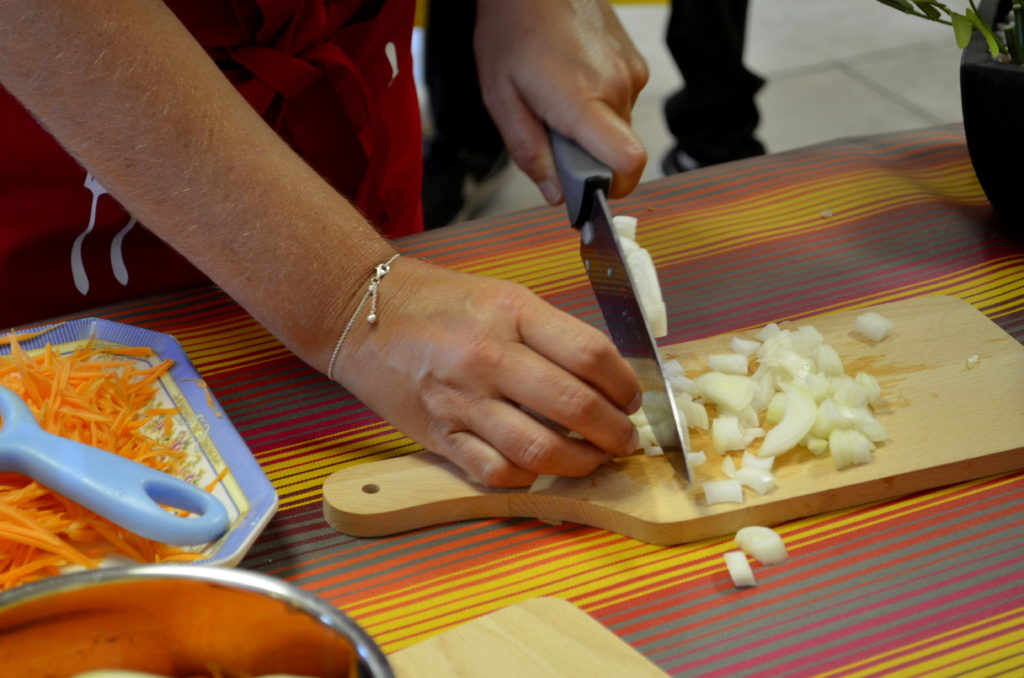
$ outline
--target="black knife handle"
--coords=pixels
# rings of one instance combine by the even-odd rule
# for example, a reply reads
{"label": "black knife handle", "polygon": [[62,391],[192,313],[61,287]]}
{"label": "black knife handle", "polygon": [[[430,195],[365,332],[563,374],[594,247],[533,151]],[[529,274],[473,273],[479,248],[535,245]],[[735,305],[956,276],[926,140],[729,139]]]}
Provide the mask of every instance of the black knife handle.
{"label": "black knife handle", "polygon": [[612,181],[613,173],[609,168],[595,158],[575,141],[553,130],[549,130],[551,145],[569,216],[574,228],[581,228],[584,223],[590,220],[595,191],[600,190],[607,196]]}

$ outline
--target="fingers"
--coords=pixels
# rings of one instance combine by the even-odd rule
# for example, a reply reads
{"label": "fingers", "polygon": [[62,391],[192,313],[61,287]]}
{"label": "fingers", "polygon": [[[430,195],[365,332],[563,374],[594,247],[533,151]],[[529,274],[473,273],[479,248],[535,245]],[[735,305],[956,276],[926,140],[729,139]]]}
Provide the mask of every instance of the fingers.
{"label": "fingers", "polygon": [[527,313],[521,314],[518,329],[523,342],[538,353],[594,387],[619,409],[631,414],[638,409],[641,395],[639,382],[633,370],[620,355],[612,342],[600,331],[545,303],[539,303]]}
{"label": "fingers", "polygon": [[607,460],[607,455],[588,443],[565,436],[542,424],[509,403],[489,399],[481,401],[465,414],[472,431],[458,431],[447,436],[444,455],[482,482],[494,487],[510,487],[530,485],[539,473],[575,477],[587,475]]}
{"label": "fingers", "polygon": [[563,194],[556,170],[546,127],[515,92],[507,87],[490,92],[488,107],[513,162],[535,183],[548,204],[555,205],[563,201]]}
{"label": "fingers", "polygon": [[649,75],[647,65],[607,2],[592,0],[518,0],[514,2],[479,2],[475,38],[475,47],[485,103],[517,165],[536,183],[547,201],[554,205],[562,200],[562,193],[550,149],[547,128],[553,128],[578,142],[613,171],[612,197],[624,196],[636,187],[648,158],[642,144],[630,128],[631,111]]}

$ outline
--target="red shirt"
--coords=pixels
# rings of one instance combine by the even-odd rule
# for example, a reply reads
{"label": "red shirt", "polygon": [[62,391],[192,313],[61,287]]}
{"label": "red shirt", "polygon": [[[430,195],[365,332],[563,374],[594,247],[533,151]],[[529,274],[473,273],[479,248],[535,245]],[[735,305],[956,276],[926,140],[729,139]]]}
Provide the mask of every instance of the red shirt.
{"label": "red shirt", "polygon": [[[340,192],[349,198],[387,236],[397,236],[421,230],[421,131],[410,49],[415,0],[166,0],[168,4],[253,107],[298,152]],[[9,327],[134,297],[208,283],[204,276],[131,217],[4,89],[0,87],[0,285],[4,291],[0,311],[0,327]]]}

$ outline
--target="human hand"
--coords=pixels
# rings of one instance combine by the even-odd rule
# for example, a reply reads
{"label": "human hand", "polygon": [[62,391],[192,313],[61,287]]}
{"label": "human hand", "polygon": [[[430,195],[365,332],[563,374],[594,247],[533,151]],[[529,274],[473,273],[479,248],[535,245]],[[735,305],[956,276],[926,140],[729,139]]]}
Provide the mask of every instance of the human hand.
{"label": "human hand", "polygon": [[[611,456],[631,454],[637,446],[637,432],[627,415],[640,407],[638,379],[602,332],[552,307],[521,285],[495,279],[453,272],[405,256],[395,261],[380,286],[377,323],[371,326],[360,316],[342,347],[334,374],[349,390],[398,429],[429,450],[446,457],[484,483],[494,486],[526,486],[540,473],[574,476],[587,475]],[[523,411],[523,407],[582,436],[583,440],[568,437]]]}
{"label": "human hand", "polygon": [[610,197],[626,196],[637,184],[646,162],[646,151],[630,126],[631,110],[648,77],[648,67],[626,33],[609,3],[603,0],[478,0],[475,42],[478,68],[485,103],[514,161],[537,184],[548,203],[557,204],[563,197],[547,135],[548,126],[574,139],[614,172]]}

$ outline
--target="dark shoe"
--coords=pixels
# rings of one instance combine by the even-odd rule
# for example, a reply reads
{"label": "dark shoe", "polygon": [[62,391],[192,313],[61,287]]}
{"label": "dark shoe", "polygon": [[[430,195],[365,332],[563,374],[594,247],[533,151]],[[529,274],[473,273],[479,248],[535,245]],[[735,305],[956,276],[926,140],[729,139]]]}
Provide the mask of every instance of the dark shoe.
{"label": "dark shoe", "polygon": [[677,174],[702,167],[700,163],[679,147],[675,146],[662,158],[661,167],[663,175],[668,176],[673,174]]}
{"label": "dark shoe", "polygon": [[454,147],[439,138],[433,138],[424,151],[423,201],[424,225],[427,230],[468,219],[478,214],[500,185],[500,177],[509,164],[509,157],[505,148],[494,153],[476,152]]}
{"label": "dark shoe", "polygon": [[701,152],[693,151],[694,156],[677,144],[663,157],[661,164],[662,173],[666,176],[726,162],[744,159],[765,154],[765,148],[756,138],[746,137],[737,142]]}

